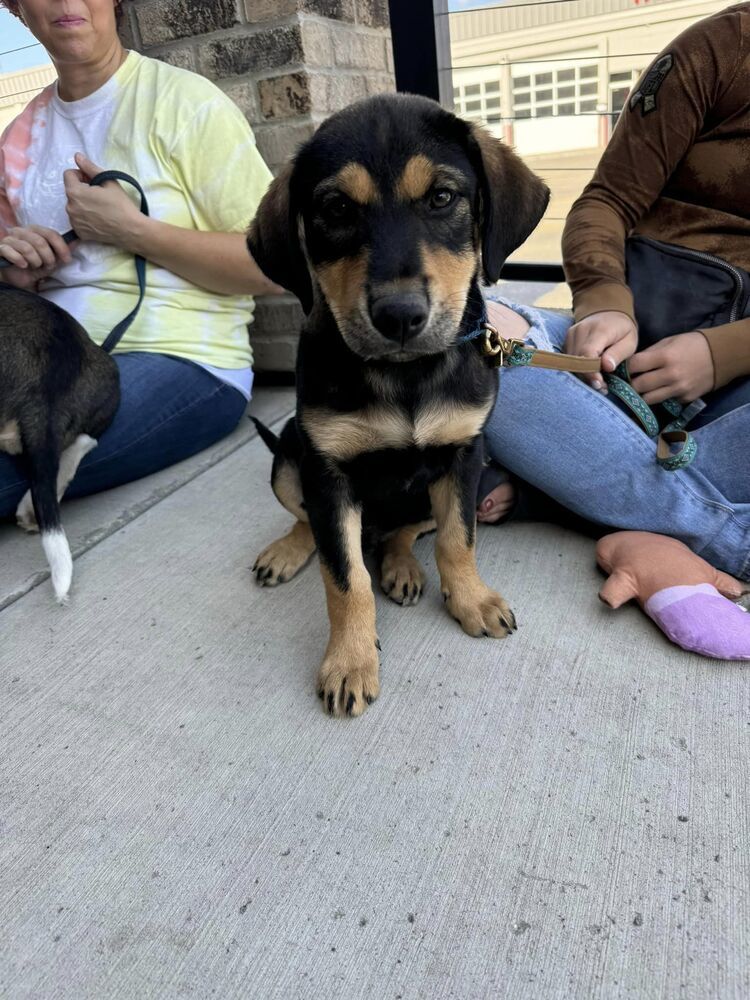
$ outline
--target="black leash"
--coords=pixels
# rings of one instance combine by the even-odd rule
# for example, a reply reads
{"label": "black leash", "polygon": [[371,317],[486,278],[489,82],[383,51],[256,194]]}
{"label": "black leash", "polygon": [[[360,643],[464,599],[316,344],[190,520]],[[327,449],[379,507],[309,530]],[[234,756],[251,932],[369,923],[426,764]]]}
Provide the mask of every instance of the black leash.
{"label": "black leash", "polygon": [[[110,353],[121,339],[136,317],[144,298],[146,286],[146,259],[139,255],[135,255],[135,266],[139,289],[138,301],[132,311],[112,329],[101,346],[104,351]],[[145,193],[136,179],[126,173],[115,170],[106,170],[98,174],[89,181],[90,186],[100,186],[108,181],[113,180],[128,183],[136,189],[140,196],[140,210],[142,214],[149,216],[149,209]],[[79,238],[73,229],[62,235],[63,240],[68,244]],[[12,266],[10,261],[0,257],[0,270]]]}

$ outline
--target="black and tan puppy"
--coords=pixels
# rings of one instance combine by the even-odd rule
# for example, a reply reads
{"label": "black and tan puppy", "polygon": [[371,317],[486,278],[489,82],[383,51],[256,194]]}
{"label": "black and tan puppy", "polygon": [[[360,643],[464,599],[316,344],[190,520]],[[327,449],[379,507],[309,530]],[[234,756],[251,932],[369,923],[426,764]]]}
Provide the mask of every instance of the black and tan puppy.
{"label": "black and tan puppy", "polygon": [[61,603],[66,601],[72,578],[72,557],[61,522],[59,501],[83,457],[91,450],[112,419],[119,404],[119,374],[113,359],[90,340],[86,332],[67,312],[37,295],[0,283],[0,451],[19,456],[31,487],[18,506],[17,517],[19,525],[29,531],[40,530],[56,596]]}
{"label": "black and tan puppy", "polygon": [[318,548],[328,603],[330,638],[318,678],[318,691],[330,713],[357,715],[379,694],[379,646],[371,581],[363,560],[363,542],[382,543],[382,587],[397,603],[416,603],[424,576],[410,549],[420,533],[437,526],[436,556],[446,608],[471,636],[505,637],[516,625],[508,604],[480,580],[475,563],[475,502],[482,461],[481,432],[496,398],[498,379],[476,341],[460,342],[483,318],[480,275],[494,283],[507,256],[529,236],[545,210],[549,191],[507,146],[424,98],[390,95],[365,100],[329,118],[272,185],[250,230],[248,245],[257,263],[272,279],[295,292],[309,316],[299,346],[297,370],[298,411],[278,440],[263,431],[275,454],[272,482],[277,499],[298,519],[292,530],[257,557],[257,580],[269,586],[291,578]]}

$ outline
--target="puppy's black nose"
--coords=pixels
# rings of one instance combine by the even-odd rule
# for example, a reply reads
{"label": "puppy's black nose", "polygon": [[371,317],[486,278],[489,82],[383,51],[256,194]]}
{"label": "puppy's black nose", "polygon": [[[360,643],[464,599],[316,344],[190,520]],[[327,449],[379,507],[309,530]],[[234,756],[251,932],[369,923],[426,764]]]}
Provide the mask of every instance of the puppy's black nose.
{"label": "puppy's black nose", "polygon": [[425,296],[411,292],[381,296],[372,302],[370,312],[373,325],[387,339],[403,344],[423,331],[427,323],[429,311]]}

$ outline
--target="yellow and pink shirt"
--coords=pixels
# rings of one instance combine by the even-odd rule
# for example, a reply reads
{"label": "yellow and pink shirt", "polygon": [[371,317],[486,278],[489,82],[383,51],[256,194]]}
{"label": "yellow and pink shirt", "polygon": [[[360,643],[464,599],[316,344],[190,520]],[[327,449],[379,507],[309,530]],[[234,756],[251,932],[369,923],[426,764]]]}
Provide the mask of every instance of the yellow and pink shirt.
{"label": "yellow and pink shirt", "polygon": [[[245,232],[272,177],[256,148],[252,132],[242,113],[221,90],[201,76],[131,51],[117,73],[93,94],[71,103],[60,100],[56,82],[43,90],[7,128],[0,139],[0,235],[13,226],[42,225],[64,232],[72,228],[65,209],[63,170],[75,167],[74,154],[81,151],[102,168],[123,170],[138,179],[146,192],[152,217],[186,229],[220,232]],[[143,351],[178,356],[199,364],[249,396],[252,379],[248,328],[254,308],[252,296],[223,295],[205,290],[155,264],[148,263],[146,296],[138,315],[115,351]],[[133,307],[139,293],[132,255],[96,242],[80,242],[74,250],[71,264],[59,268],[43,286],[40,293],[72,314],[98,344]]]}

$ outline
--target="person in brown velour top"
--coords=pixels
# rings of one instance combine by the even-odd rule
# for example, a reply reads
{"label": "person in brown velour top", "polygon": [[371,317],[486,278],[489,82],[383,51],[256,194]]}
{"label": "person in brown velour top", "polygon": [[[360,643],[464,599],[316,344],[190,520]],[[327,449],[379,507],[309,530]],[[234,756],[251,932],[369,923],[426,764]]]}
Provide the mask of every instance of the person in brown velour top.
{"label": "person in brown velour top", "polygon": [[[498,403],[486,431],[487,451],[505,471],[485,479],[477,507],[480,521],[508,520],[528,508],[524,494],[541,498],[542,512],[564,509],[600,526],[654,532],[679,539],[718,568],[750,580],[750,304],[750,183],[750,3],[739,3],[688,28],[657,57],[633,90],[594,175],[568,216],[562,243],[565,272],[573,294],[574,318],[508,302],[491,290],[488,294],[489,319],[507,335],[526,338],[538,347],[601,358],[604,374],[627,360],[632,386],[652,408],[671,398],[684,405],[702,400],[706,407],[687,425],[699,449],[693,463],[677,471],[667,471],[655,462],[655,444],[608,393],[604,375],[576,376],[533,369],[503,371]],[[709,308],[704,277],[718,272],[739,292],[726,314]],[[671,335],[646,336],[652,318],[673,327]],[[638,272],[630,252],[635,244],[649,251]],[[704,301],[709,315],[694,323]]]}

